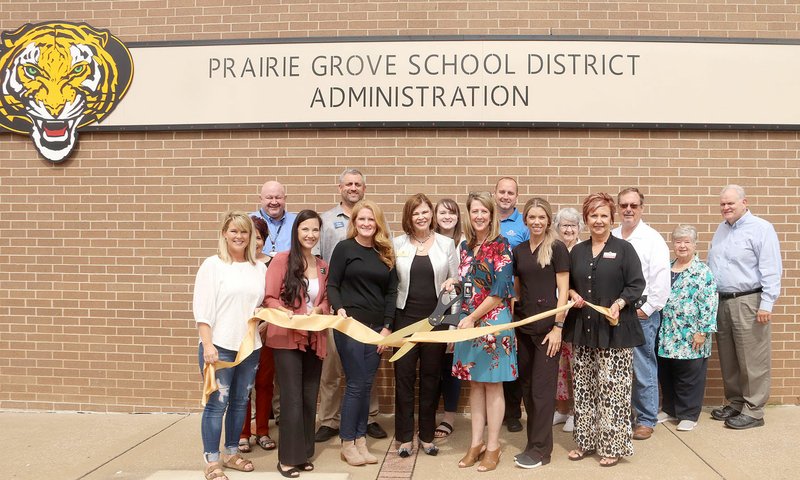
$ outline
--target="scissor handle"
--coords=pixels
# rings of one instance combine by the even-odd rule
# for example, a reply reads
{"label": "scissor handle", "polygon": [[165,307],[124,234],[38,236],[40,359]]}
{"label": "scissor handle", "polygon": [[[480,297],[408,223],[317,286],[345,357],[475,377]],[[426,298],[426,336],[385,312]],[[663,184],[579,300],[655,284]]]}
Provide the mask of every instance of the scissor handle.
{"label": "scissor handle", "polygon": [[444,289],[441,290],[437,301],[438,303],[436,308],[430,316],[430,322],[433,326],[437,326],[441,324],[445,316],[450,312],[451,308],[456,302],[460,302],[462,298],[463,288],[459,282],[452,285],[456,295],[451,299],[447,300],[446,297],[452,293]]}

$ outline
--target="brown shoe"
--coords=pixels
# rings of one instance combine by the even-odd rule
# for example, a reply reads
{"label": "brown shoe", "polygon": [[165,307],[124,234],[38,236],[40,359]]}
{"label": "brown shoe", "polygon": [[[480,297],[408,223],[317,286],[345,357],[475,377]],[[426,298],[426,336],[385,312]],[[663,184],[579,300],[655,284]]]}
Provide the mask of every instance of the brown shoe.
{"label": "brown shoe", "polygon": [[359,452],[356,446],[354,441],[344,441],[343,439],[341,446],[341,451],[340,456],[342,460],[346,461],[349,465],[356,466],[360,466],[366,464],[366,460],[364,458]]}
{"label": "brown shoe", "polygon": [[487,450],[476,471],[483,472],[492,471],[496,469],[498,464],[501,453],[500,447],[495,450],[491,451]]}
{"label": "brown shoe", "polygon": [[366,437],[362,437],[355,440],[355,444],[359,454],[362,456],[367,464],[378,464],[378,459],[373,455],[369,451],[366,442]]}
{"label": "brown shoe", "polygon": [[654,432],[653,428],[642,425],[637,425],[634,430],[633,435],[633,439],[638,440],[645,440],[650,438]]}
{"label": "brown shoe", "polygon": [[485,451],[485,444],[481,444],[470,448],[464,457],[460,460],[458,464],[459,468],[463,468],[472,467],[481,457]]}

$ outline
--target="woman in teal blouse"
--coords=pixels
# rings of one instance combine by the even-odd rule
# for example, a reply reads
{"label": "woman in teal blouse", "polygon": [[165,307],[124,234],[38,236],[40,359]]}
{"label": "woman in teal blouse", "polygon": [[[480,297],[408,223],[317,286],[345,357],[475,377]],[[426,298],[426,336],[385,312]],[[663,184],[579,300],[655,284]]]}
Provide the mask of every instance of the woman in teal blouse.
{"label": "woman in teal blouse", "polygon": [[662,387],[662,412],[658,414],[659,422],[679,420],[677,431],[690,431],[696,425],[701,409],[706,379],[707,362],[711,354],[711,333],[716,331],[716,318],[718,303],[717,287],[712,272],[696,255],[697,230],[691,225],[680,225],[672,232],[672,242],[675,259],[672,264],[672,287],[669,299],[662,311],[662,321],[659,333],[658,354],[659,379]]}

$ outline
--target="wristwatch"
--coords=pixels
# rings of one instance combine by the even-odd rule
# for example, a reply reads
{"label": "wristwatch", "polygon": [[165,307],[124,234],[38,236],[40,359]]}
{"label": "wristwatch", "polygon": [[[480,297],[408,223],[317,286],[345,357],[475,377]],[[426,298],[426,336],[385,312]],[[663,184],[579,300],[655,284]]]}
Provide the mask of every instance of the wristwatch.
{"label": "wristwatch", "polygon": [[563,321],[559,322],[557,320],[554,324],[556,327],[561,328],[563,329],[564,325],[564,323]]}

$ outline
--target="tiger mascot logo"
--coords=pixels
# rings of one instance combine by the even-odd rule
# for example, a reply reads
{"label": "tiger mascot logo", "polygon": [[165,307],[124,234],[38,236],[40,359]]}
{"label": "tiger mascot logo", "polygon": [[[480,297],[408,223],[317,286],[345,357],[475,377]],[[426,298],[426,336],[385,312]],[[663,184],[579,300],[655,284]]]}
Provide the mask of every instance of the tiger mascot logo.
{"label": "tiger mascot logo", "polygon": [[111,113],[130,87],[133,74],[133,63],[129,50],[115,37],[107,31],[95,29],[88,25],[62,22],[47,22],[38,24],[27,24],[12,32],[3,32],[0,44],[0,125],[9,130],[30,135],[39,153],[49,161],[60,162],[67,158],[76,145],[79,128],[101,120]]}

